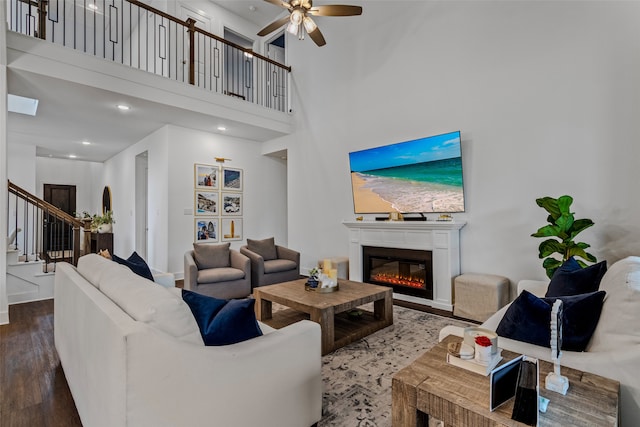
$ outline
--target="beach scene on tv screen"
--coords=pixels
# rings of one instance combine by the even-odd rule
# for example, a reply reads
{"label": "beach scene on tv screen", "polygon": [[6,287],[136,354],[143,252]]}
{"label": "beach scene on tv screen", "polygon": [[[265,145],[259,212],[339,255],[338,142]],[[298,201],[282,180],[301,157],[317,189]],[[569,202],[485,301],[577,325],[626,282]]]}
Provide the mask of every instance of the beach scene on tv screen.
{"label": "beach scene on tv screen", "polygon": [[350,153],[349,154],[355,213],[418,212],[464,212],[464,200],[460,135],[459,131]]}

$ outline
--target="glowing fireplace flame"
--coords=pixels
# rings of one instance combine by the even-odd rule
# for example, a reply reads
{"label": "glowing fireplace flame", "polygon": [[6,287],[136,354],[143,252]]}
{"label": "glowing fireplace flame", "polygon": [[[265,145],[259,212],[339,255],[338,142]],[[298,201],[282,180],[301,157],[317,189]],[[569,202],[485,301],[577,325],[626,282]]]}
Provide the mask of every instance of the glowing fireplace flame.
{"label": "glowing fireplace flame", "polygon": [[393,285],[407,286],[412,288],[425,289],[425,279],[412,277],[406,277],[398,275],[381,273],[371,275],[371,279],[370,280]]}

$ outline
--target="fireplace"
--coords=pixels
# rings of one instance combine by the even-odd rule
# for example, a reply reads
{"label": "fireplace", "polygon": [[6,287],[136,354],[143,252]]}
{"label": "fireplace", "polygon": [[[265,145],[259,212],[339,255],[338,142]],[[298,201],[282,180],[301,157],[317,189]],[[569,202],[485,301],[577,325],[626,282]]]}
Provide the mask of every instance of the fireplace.
{"label": "fireplace", "polygon": [[421,250],[366,246],[362,246],[362,260],[363,282],[377,284],[392,287],[394,292],[433,300],[433,269],[432,252],[428,250]]}

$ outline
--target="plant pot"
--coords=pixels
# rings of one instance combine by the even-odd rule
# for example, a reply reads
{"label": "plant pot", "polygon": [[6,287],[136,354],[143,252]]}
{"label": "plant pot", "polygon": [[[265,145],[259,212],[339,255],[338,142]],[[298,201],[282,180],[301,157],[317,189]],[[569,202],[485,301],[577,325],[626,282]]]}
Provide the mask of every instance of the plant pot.
{"label": "plant pot", "polygon": [[112,231],[112,224],[101,224],[98,228],[98,233],[111,233]]}

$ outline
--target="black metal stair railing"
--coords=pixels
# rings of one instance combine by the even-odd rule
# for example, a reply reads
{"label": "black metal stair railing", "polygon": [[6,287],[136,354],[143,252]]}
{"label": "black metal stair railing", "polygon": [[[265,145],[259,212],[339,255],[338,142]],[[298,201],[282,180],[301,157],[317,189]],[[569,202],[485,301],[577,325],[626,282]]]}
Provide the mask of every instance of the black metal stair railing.
{"label": "black metal stair railing", "polygon": [[82,222],[60,209],[41,199],[9,181],[8,186],[8,207],[9,211],[7,229],[15,232],[15,238],[8,242],[10,249],[15,249],[22,253],[20,260],[24,262],[37,261],[43,261],[43,272],[55,270],[55,263],[63,261],[77,265],[77,261],[80,255],[80,231],[83,226]]}
{"label": "black metal stair railing", "polygon": [[287,111],[288,74],[292,68],[197,27],[196,21],[190,18],[184,21],[136,0],[7,0],[8,26],[10,30],[66,46],[92,55],[214,92],[227,95],[282,112]]}

